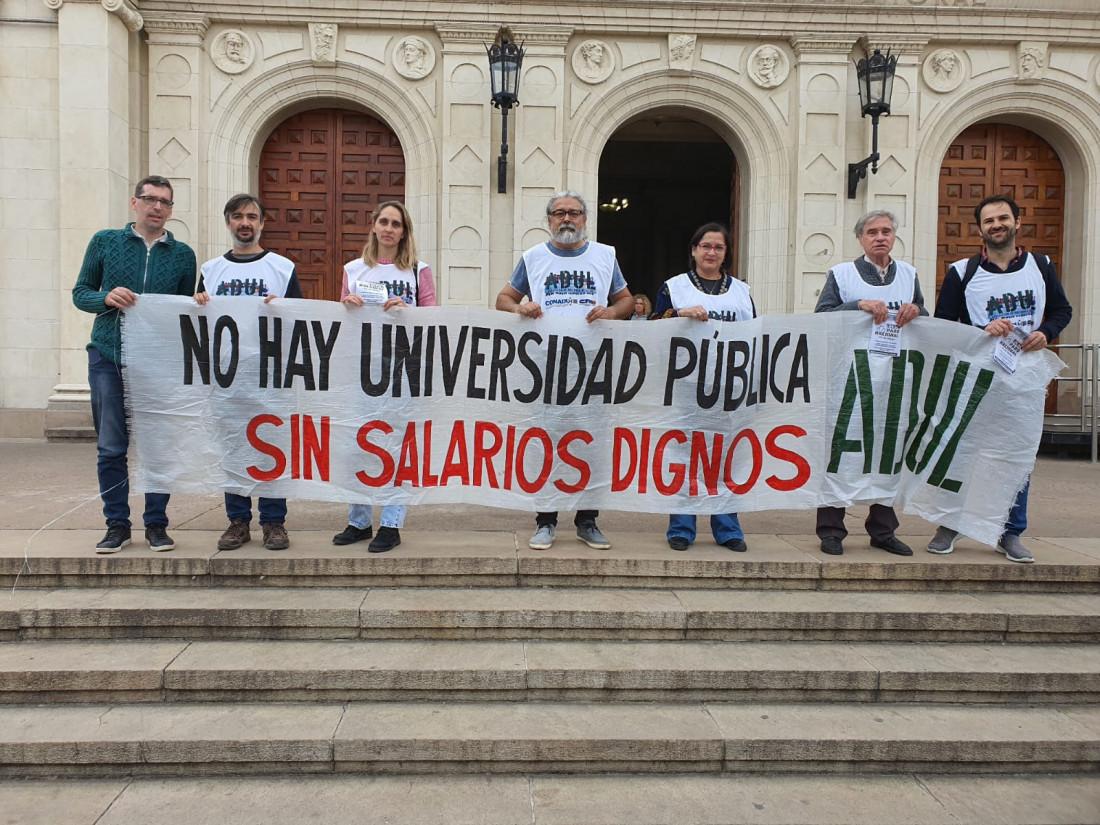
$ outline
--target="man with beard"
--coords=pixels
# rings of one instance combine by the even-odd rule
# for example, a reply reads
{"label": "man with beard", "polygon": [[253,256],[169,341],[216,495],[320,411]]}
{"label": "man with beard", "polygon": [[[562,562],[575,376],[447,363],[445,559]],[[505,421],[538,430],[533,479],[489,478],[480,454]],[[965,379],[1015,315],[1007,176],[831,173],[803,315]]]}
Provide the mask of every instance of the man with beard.
{"label": "man with beard", "polygon": [[[1027,336],[1022,345],[1024,353],[1042,350],[1065,329],[1072,316],[1072,309],[1049,258],[1024,251],[1014,244],[1020,225],[1020,208],[1010,197],[994,194],[981,201],[975,209],[974,216],[985,247],[981,253],[951,265],[944,279],[935,311],[935,317],[973,325],[992,335],[1006,337],[1017,327]],[[996,549],[1012,562],[1031,563],[1035,560],[1020,538],[1027,525],[1028,482],[1018,494]],[[958,532],[941,526],[928,546],[929,553],[944,554],[952,552]]]}
{"label": "man with beard", "polygon": [[[583,198],[574,191],[556,192],[549,200],[546,209],[550,240],[524,251],[509,282],[498,295],[495,308],[531,318],[553,315],[583,317],[590,323],[602,319],[625,319],[633,312],[633,300],[617,261],[614,248],[589,240],[586,232],[587,208]],[[612,545],[596,526],[598,510],[579,510],[574,519],[578,539],[595,549],[608,549]],[[538,512],[536,522],[536,531],[528,543],[532,549],[548,549],[553,545],[558,512]]]}
{"label": "man with beard", "polygon": [[[196,301],[203,306],[214,296],[246,296],[260,298],[266,303],[278,297],[303,298],[294,264],[289,259],[262,248],[259,244],[265,219],[265,210],[258,198],[249,194],[238,194],[229,199],[223,211],[225,221],[233,240],[233,249],[202,265]],[[252,507],[251,497],[225,492],[225,505],[230,524],[218,541],[218,550],[234,550],[249,542]],[[258,505],[264,547],[270,550],[282,550],[289,547],[289,538],[284,525],[287,512],[286,500],[260,497]]]}

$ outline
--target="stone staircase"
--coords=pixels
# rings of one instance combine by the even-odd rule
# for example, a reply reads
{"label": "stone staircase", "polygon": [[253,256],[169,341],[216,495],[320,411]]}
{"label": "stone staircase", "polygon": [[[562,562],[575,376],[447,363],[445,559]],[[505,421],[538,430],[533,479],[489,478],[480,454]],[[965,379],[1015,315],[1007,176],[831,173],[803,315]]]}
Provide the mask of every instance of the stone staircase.
{"label": "stone staircase", "polygon": [[0,811],[25,811],[11,822],[305,822],[372,822],[675,823],[1100,822],[1100,547],[1035,543],[1040,564],[1012,566],[984,547],[963,541],[953,556],[900,559],[856,545],[840,558],[823,557],[810,537],[753,536],[743,558],[701,543],[687,553],[673,553],[652,535],[615,535],[616,550],[601,553],[563,539],[548,553],[529,551],[509,532],[408,533],[399,551],[379,556],[329,544],[329,534],[296,532],[291,551],[214,553],[215,533],[180,531],[177,552],[156,555],[136,545],[108,558],[91,553],[97,532],[1,532],[0,582],[10,590],[0,609]]}

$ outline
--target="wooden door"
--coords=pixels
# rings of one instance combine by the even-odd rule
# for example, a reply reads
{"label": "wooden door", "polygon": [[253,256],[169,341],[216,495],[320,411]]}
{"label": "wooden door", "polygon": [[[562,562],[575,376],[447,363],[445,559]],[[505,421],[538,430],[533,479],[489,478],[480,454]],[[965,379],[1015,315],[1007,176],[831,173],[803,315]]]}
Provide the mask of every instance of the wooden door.
{"label": "wooden door", "polygon": [[973,217],[973,208],[984,198],[993,194],[1006,194],[1021,207],[1021,228],[1016,241],[1028,251],[1049,256],[1060,273],[1065,179],[1062,164],[1053,148],[1037,134],[1019,127],[1003,124],[981,123],[967,128],[956,138],[945,155],[940,173],[937,278],[937,294],[947,268],[951,263],[981,252],[982,241]]}
{"label": "wooden door", "polygon": [[265,144],[259,164],[260,196],[268,212],[262,245],[293,260],[306,298],[339,300],[343,264],[360,255],[368,235],[371,214],[378,203],[388,200],[404,200],[405,163],[398,138],[386,124],[366,113],[340,109],[315,109],[295,115],[278,125]]}

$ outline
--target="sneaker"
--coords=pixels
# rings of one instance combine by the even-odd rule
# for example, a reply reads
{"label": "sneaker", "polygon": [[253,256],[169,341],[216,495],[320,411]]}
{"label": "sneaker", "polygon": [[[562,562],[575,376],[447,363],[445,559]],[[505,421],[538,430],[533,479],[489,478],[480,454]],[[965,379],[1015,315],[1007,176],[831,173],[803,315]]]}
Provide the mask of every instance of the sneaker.
{"label": "sneaker", "polygon": [[826,537],[821,540],[820,548],[823,553],[830,555],[838,556],[844,554],[842,540],[836,537]]}
{"label": "sneaker", "polygon": [[555,525],[548,524],[538,525],[535,532],[529,541],[529,548],[537,550],[546,550],[551,548],[554,542],[555,536]]}
{"label": "sneaker", "polygon": [[997,552],[1004,554],[1009,561],[1023,563],[1033,563],[1035,560],[1032,554],[1023,544],[1020,536],[1006,533],[1001,538],[996,548]]}
{"label": "sneaker", "polygon": [[609,549],[611,545],[610,541],[602,534],[594,522],[589,522],[577,526],[577,538],[593,549]]}
{"label": "sneaker", "polygon": [[902,542],[894,536],[881,540],[871,539],[870,543],[872,547],[878,548],[895,555],[902,556],[912,556],[913,552],[911,548]]}
{"label": "sneaker", "polygon": [[721,545],[734,552],[747,552],[747,544],[742,538],[732,538]]}
{"label": "sneaker", "polygon": [[933,538],[929,543],[926,550],[931,553],[944,555],[952,553],[954,545],[959,535],[957,531],[943,526],[939,526]]}
{"label": "sneaker", "polygon": [[376,536],[370,543],[367,550],[372,553],[378,553],[387,552],[395,548],[401,544],[399,529],[385,526],[380,526],[379,530]]}
{"label": "sneaker", "polygon": [[668,544],[671,549],[675,551],[687,551],[691,543],[686,538],[679,536],[675,536],[668,538]]}
{"label": "sneaker", "polygon": [[174,550],[175,545],[171,538],[167,534],[165,525],[152,525],[145,528],[145,538],[148,545],[153,552],[162,552]]}
{"label": "sneaker", "polygon": [[96,546],[95,550],[97,554],[112,554],[118,552],[124,547],[131,543],[131,527],[124,525],[116,524],[114,525],[109,525],[106,533],[104,537]]}
{"label": "sneaker", "polygon": [[242,545],[250,542],[250,529],[249,522],[238,519],[236,520],[231,520],[229,527],[225,530],[219,539],[217,545],[217,550],[234,550],[239,549]]}
{"label": "sneaker", "polygon": [[287,549],[290,544],[289,537],[283,523],[278,523],[274,522],[261,525],[263,536],[263,546],[267,549],[275,551]]}
{"label": "sneaker", "polygon": [[361,528],[348,524],[343,531],[333,537],[332,542],[334,545],[343,546],[349,545],[363,540],[370,539],[373,534],[372,527]]}

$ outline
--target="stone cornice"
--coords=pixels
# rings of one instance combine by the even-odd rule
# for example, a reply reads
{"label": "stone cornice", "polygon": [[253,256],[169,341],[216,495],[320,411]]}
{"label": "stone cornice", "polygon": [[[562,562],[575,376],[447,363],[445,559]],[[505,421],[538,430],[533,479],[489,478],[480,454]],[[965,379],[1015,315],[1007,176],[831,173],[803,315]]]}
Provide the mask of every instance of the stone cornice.
{"label": "stone cornice", "polygon": [[926,37],[884,36],[868,35],[860,38],[859,43],[869,52],[878,49],[884,53],[888,51],[896,55],[917,55],[923,52],[931,39]]}
{"label": "stone cornice", "polygon": [[201,13],[179,12],[169,15],[145,18],[145,29],[149,36],[149,43],[160,45],[199,45],[210,27],[210,17]]}
{"label": "stone cornice", "polygon": [[804,55],[811,54],[840,54],[846,57],[856,42],[855,37],[845,38],[821,38],[802,35],[793,35],[788,38],[795,55],[800,58]]}
{"label": "stone cornice", "polygon": [[135,7],[125,0],[43,0],[46,7],[55,11],[60,9],[65,2],[98,2],[107,11],[118,16],[129,31],[136,32],[143,28],[144,22],[142,17]]}
{"label": "stone cornice", "polygon": [[460,23],[445,23],[441,22],[435,24],[434,29],[443,43],[491,43],[495,38],[500,28],[499,24],[491,24],[476,25]]}
{"label": "stone cornice", "polygon": [[539,27],[514,27],[513,31],[518,42],[523,45],[542,46],[565,46],[574,31],[574,27],[554,27],[543,26]]}

